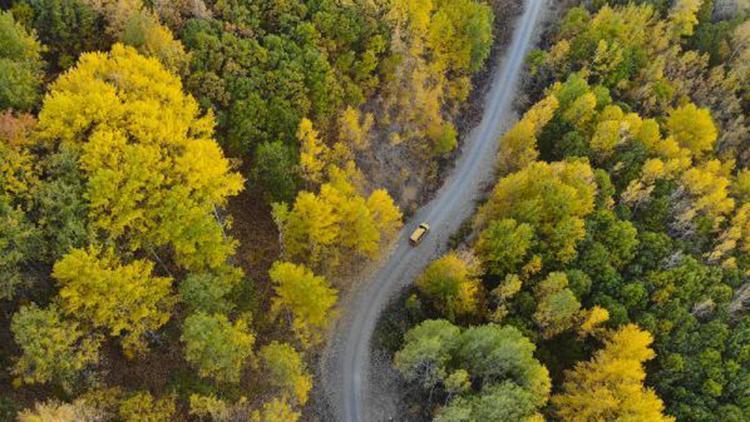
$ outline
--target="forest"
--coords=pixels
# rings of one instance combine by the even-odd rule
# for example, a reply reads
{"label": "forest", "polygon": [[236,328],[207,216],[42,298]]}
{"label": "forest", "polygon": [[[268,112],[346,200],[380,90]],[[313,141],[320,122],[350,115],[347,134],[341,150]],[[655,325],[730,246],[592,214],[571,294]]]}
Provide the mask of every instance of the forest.
{"label": "forest", "polygon": [[336,311],[339,292],[348,288],[346,274],[377,258],[399,230],[404,218],[440,180],[437,168],[449,161],[459,141],[456,122],[472,91],[474,76],[483,70],[493,44],[494,8],[480,0],[354,0],[0,0],[0,421],[156,421],[191,420],[291,422],[302,418],[313,388],[316,360]]}
{"label": "forest", "polygon": [[[318,361],[358,271],[382,260],[416,211],[427,202],[450,172],[512,23],[524,2],[513,0],[0,0],[0,421],[231,421],[282,422],[331,420],[320,408]],[[496,178],[471,219],[380,318],[375,346],[384,349],[404,391],[402,420],[451,422],[508,421],[750,421],[750,53],[750,4],[743,0],[565,0],[550,10],[536,49],[527,56],[516,101],[519,118],[497,141]]]}
{"label": "forest", "polygon": [[410,420],[459,421],[750,421],[750,224],[750,143],[750,9],[740,1],[729,11],[725,2],[707,0],[643,1],[595,1],[573,4],[545,31],[539,48],[528,56],[521,118],[498,141],[497,180],[455,248],[431,263],[381,322],[380,340],[405,384]]}

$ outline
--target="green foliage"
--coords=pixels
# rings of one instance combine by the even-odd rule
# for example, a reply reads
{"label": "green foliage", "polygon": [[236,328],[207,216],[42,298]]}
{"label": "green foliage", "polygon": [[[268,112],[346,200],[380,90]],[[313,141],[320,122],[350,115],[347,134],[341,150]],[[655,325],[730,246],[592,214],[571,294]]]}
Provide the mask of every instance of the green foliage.
{"label": "green foliage", "polygon": [[407,381],[420,383],[425,389],[429,389],[441,382],[448,376],[447,367],[460,333],[460,329],[449,322],[444,320],[427,320],[407,332],[404,339],[404,347],[395,354],[394,361],[395,366]]}
{"label": "green foliage", "polygon": [[203,311],[207,313],[227,313],[233,309],[234,305],[232,302],[232,293],[242,281],[243,277],[242,271],[238,268],[228,267],[214,273],[209,272],[205,273],[191,273],[180,283],[179,288],[180,295],[183,302],[189,305],[192,310]]}
{"label": "green foliage", "polygon": [[17,4],[29,5],[33,11],[32,25],[42,43],[47,49],[47,61],[57,70],[63,70],[74,64],[81,53],[91,51],[103,51],[108,49],[111,43],[111,38],[105,32],[105,20],[93,7],[80,0],[18,0]]}
{"label": "green foliage", "polygon": [[185,319],[181,340],[185,345],[185,356],[187,361],[197,369],[200,376],[210,378],[220,383],[238,383],[243,369],[248,363],[248,359],[252,354],[252,347],[256,339],[248,327],[248,323],[241,318],[233,323],[223,314],[209,314],[199,311],[192,314]]}
{"label": "green foliage", "polygon": [[294,198],[299,182],[299,178],[296,173],[297,158],[292,148],[287,146],[282,141],[276,141],[272,142],[265,142],[259,145],[255,152],[255,164],[253,168],[254,180],[264,188],[268,202],[291,202]]}
{"label": "green foliage", "polygon": [[43,63],[41,57],[42,47],[34,35],[29,33],[21,24],[15,21],[13,15],[9,12],[0,12],[0,110],[11,108],[18,110],[27,110],[34,106],[38,98],[43,74]]}
{"label": "green foliage", "polygon": [[475,224],[479,228],[487,227],[491,221],[511,218],[522,224],[528,224],[534,231],[538,239],[542,255],[546,262],[568,262],[576,256],[576,245],[584,236],[584,217],[593,210],[596,188],[592,170],[588,163],[581,161],[550,163],[536,162],[516,173],[507,176],[500,180],[494,189],[487,203],[482,206],[476,218]]}
{"label": "green foliage", "polygon": [[99,360],[99,349],[100,339],[95,335],[88,334],[75,322],[64,318],[57,306],[53,305],[45,309],[38,308],[35,304],[23,307],[14,314],[11,326],[15,341],[23,352],[11,371],[24,383],[30,384],[39,383],[51,383],[59,385],[70,392],[78,387],[84,370],[96,365]]}
{"label": "green foliage", "polygon": [[[394,365],[408,381],[420,383],[424,389],[432,390],[441,385],[448,390],[455,390],[456,381],[470,376],[473,386],[481,386],[480,392],[465,392],[438,412],[436,420],[445,421],[484,420],[512,420],[519,415],[530,417],[547,401],[551,386],[547,369],[533,357],[535,346],[514,327],[491,324],[473,327],[463,331],[446,320],[427,320],[405,333],[404,346],[394,357]],[[467,389],[466,382],[459,382],[460,388]]]}
{"label": "green foliage", "polygon": [[516,272],[519,266],[525,262],[528,252],[534,244],[534,229],[528,224],[519,224],[513,219],[503,219],[490,222],[487,228],[482,231],[475,247],[478,256],[488,272],[494,275],[503,275]]}

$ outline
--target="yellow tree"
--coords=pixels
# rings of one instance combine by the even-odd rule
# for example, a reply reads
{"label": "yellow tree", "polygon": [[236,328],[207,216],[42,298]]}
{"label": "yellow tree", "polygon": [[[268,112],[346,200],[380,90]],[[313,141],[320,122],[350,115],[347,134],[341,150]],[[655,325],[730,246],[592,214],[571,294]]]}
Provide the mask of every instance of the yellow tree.
{"label": "yellow tree", "polygon": [[86,182],[90,224],[97,231],[100,241],[117,244],[134,251],[142,248],[150,251],[167,245],[173,250],[177,263],[191,271],[219,267],[233,251],[235,242],[224,234],[224,223],[217,218],[217,208],[224,206],[228,198],[242,190],[243,179],[233,171],[212,136],[214,122],[211,114],[200,117],[198,105],[192,97],[184,95],[179,79],[167,71],[157,60],[141,56],[134,49],[117,44],[110,53],[89,53],[82,55],[77,65],[52,84],[39,116],[38,133],[41,142],[48,147],[75,151]]}
{"label": "yellow tree", "polygon": [[712,150],[717,138],[718,134],[709,110],[704,108],[699,108],[695,105],[691,103],[684,106],[672,110],[666,121],[666,129],[675,139],[680,146],[689,150],[694,156],[699,158],[705,153]]}
{"label": "yellow tree", "polygon": [[266,381],[278,389],[284,396],[293,398],[298,405],[303,406],[307,401],[309,392],[312,387],[312,377],[306,370],[301,354],[296,351],[291,345],[274,341],[261,349],[259,355],[263,362],[263,368],[269,376]]}
{"label": "yellow tree", "polygon": [[152,276],[153,263],[143,260],[137,260],[123,266],[110,249],[105,251],[74,249],[54,265],[53,275],[60,285],[60,296],[63,310],[69,315],[90,322],[93,326],[107,329],[112,336],[124,335],[123,345],[126,355],[131,356],[145,351],[146,345],[142,335],[159,328],[169,320],[172,307],[175,301],[171,293],[171,278]]}
{"label": "yellow tree", "polygon": [[298,195],[290,211],[285,204],[274,204],[273,215],[275,221],[280,230],[285,255],[290,259],[304,261],[315,267],[323,261],[334,266],[337,259],[335,250],[340,231],[340,217],[332,205],[313,193],[302,191]]}
{"label": "yellow tree", "polygon": [[304,191],[299,193],[291,209],[284,204],[274,205],[273,216],[279,228],[287,257],[293,261],[304,262],[314,269],[321,269],[323,262],[328,270],[332,270],[338,266],[342,257],[348,258],[352,255],[367,257],[372,257],[379,251],[381,243],[391,237],[401,225],[401,214],[398,208],[385,190],[376,190],[367,198],[360,194],[350,179],[351,172],[344,171],[334,166],[328,166],[329,181],[321,186],[319,195]]}
{"label": "yellow tree", "polygon": [[505,174],[517,171],[534,162],[538,158],[537,141],[536,137],[551,119],[559,106],[559,102],[554,95],[549,95],[537,103],[525,113],[522,119],[500,138],[500,147],[498,158],[501,173]]}
{"label": "yellow tree", "polygon": [[318,132],[314,129],[313,124],[309,119],[305,118],[300,121],[296,136],[300,143],[300,166],[303,178],[310,183],[317,184],[322,183],[323,172],[326,165],[325,156],[328,152],[328,148],[321,140]]}
{"label": "yellow tree", "polygon": [[328,324],[332,316],[331,310],[337,299],[337,291],[331,287],[324,277],[315,275],[312,271],[302,265],[297,265],[287,262],[276,262],[269,271],[269,275],[273,284],[276,295],[273,300],[272,312],[277,313],[283,310],[291,316],[291,326],[304,346],[312,345],[318,342],[321,334]]}
{"label": "yellow tree", "polygon": [[422,274],[416,279],[416,284],[421,293],[425,295],[446,318],[453,321],[457,318],[475,314],[478,310],[480,286],[476,265],[469,260],[460,256],[456,252],[451,252],[429,264]]}
{"label": "yellow tree", "polygon": [[604,348],[595,353],[594,357],[588,362],[579,362],[572,371],[567,371],[562,393],[551,398],[559,416],[566,421],[624,420],[631,421],[671,421],[675,419],[663,414],[664,405],[652,389],[644,387],[645,372],[642,363],[656,356],[650,347],[652,336],[635,325],[629,324],[612,333],[605,341]]}

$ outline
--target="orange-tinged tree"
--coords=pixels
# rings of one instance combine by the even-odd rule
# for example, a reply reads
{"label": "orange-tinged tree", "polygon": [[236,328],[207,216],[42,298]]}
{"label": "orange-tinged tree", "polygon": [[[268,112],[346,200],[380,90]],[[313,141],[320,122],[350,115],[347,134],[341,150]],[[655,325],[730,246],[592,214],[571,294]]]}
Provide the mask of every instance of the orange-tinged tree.
{"label": "orange-tinged tree", "polygon": [[578,363],[574,370],[567,372],[562,393],[553,397],[552,401],[560,417],[567,421],[616,420],[643,421],[675,421],[672,417],[663,414],[664,405],[652,389],[644,387],[645,372],[643,362],[654,358],[655,354],[650,347],[652,336],[635,325],[629,324],[614,332],[605,342],[604,348],[598,351],[590,361]]}

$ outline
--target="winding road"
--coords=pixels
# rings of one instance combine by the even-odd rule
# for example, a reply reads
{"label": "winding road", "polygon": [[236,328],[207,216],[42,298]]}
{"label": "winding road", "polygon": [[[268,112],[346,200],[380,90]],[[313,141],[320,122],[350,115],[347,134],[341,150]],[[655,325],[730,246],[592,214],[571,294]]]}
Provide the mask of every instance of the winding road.
{"label": "winding road", "polygon": [[[370,408],[373,401],[369,394],[368,379],[372,336],[381,311],[404,288],[409,285],[430,261],[444,251],[448,239],[472,213],[483,189],[492,183],[498,145],[497,139],[512,117],[512,103],[526,55],[530,48],[546,0],[526,0],[524,13],[516,22],[511,44],[499,65],[495,67],[490,88],[486,96],[482,120],[468,135],[451,174],[432,200],[417,212],[400,233],[389,255],[373,266],[342,304],[341,317],[331,335],[321,366],[323,386],[336,419],[346,422],[366,422],[378,418]],[[408,242],[409,233],[421,222],[428,222],[432,229],[419,247],[411,247]]]}

